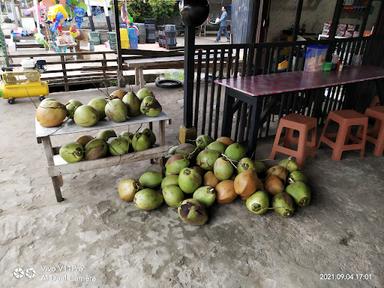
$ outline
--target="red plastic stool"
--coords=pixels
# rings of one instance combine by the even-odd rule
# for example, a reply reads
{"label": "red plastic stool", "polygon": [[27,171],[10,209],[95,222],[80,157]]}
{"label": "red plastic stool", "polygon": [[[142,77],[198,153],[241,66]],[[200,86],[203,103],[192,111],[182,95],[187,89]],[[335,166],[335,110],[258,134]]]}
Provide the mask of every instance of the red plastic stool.
{"label": "red plastic stool", "polygon": [[[306,157],[310,155],[310,156],[314,156],[316,151],[317,123],[317,119],[315,118],[302,115],[298,114],[290,114],[282,118],[281,117],[279,124],[270,156],[270,159],[274,159],[277,153],[279,153],[294,157],[296,158],[296,161],[299,166],[303,165]],[[284,138],[283,145],[280,145],[280,139],[284,128],[286,129],[286,133]],[[291,149],[290,146],[295,145],[293,144],[297,144],[297,150]],[[294,136],[294,131],[299,131],[299,136],[297,137]]]}
{"label": "red plastic stool", "polygon": [[[368,126],[368,117],[363,114],[357,112],[353,110],[340,110],[336,111],[330,112],[325,123],[319,143],[319,147],[323,143],[324,143],[333,149],[332,160],[341,160],[342,154],[345,151],[356,150],[360,150],[360,156],[364,158],[366,138]],[[351,130],[352,126],[361,126],[363,129],[362,137],[360,138],[356,137],[351,134]],[[331,121],[336,122],[339,126],[337,133],[327,133],[327,129]],[[348,139],[359,143],[348,144]],[[336,136],[335,142],[329,137]]]}
{"label": "red plastic stool", "polygon": [[366,140],[374,144],[375,145],[374,154],[376,156],[382,156],[384,151],[384,106],[372,106],[374,107],[367,108],[365,112],[365,115],[375,120],[375,121],[374,125],[372,129],[368,129]]}

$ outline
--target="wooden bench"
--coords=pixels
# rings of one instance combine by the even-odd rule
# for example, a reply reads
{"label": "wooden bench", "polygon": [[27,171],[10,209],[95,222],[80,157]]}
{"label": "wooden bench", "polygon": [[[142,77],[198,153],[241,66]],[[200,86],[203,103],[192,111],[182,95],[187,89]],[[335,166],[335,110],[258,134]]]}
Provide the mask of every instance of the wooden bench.
{"label": "wooden bench", "polygon": [[[174,56],[170,57],[165,57],[147,58],[131,59],[133,60],[128,59],[124,60],[127,67],[135,70],[135,84],[141,88],[145,86],[144,73],[143,74],[144,69],[164,69],[179,68],[183,68],[184,62],[184,56]],[[214,58],[215,60],[213,53],[209,57],[209,68],[213,63]],[[223,63],[227,65],[227,52],[226,54]],[[207,60],[204,54],[200,60],[205,61]],[[198,57],[195,55],[195,64],[198,60]]]}
{"label": "wooden bench", "polygon": [[145,86],[144,73],[143,74],[144,69],[156,69],[160,68],[164,69],[171,68],[182,68],[184,63],[184,56],[175,56],[171,57],[167,57],[147,58],[139,59],[125,60],[126,65],[130,68],[133,68],[135,71],[135,84],[141,88]]}

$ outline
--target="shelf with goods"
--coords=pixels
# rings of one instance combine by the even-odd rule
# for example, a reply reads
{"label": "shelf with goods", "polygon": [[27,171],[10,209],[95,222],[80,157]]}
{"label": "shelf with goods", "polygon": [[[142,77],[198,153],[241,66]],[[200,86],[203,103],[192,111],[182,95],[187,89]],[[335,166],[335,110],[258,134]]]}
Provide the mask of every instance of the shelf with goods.
{"label": "shelf with goods", "polygon": [[[46,128],[42,126],[35,120],[36,134],[36,139],[39,144],[43,144],[48,166],[47,168],[49,177],[51,178],[57,201],[60,202],[64,200],[61,193],[61,187],[63,183],[62,175],[69,174],[78,173],[91,170],[105,168],[138,161],[157,159],[161,160],[170,147],[165,144],[165,127],[166,123],[172,120],[166,113],[162,112],[158,117],[148,117],[143,115],[130,119],[125,122],[118,123],[110,121],[100,121],[97,125],[90,127],[81,127],[77,125],[71,120],[67,121],[59,127]],[[52,147],[51,137],[66,135],[78,134],[82,133],[83,135],[91,132],[108,129],[113,129],[121,127],[127,127],[135,125],[139,125],[148,124],[151,131],[153,127],[153,123],[159,123],[158,143],[153,147],[143,151],[130,153],[118,156],[110,156],[94,160],[85,160],[74,163],[67,163],[60,157],[59,152],[60,147]]]}

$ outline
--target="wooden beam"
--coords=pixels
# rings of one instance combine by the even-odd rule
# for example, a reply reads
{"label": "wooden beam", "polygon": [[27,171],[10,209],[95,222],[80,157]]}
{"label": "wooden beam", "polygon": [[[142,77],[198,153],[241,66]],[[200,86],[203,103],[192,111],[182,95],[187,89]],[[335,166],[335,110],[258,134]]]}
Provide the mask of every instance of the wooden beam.
{"label": "wooden beam", "polygon": [[120,28],[119,13],[118,4],[118,0],[113,0],[114,6],[114,11],[116,38],[117,44],[116,42],[117,48],[117,62],[118,66],[117,75],[118,87],[122,87],[123,85],[122,80],[123,82],[123,65],[122,54],[121,45]]}

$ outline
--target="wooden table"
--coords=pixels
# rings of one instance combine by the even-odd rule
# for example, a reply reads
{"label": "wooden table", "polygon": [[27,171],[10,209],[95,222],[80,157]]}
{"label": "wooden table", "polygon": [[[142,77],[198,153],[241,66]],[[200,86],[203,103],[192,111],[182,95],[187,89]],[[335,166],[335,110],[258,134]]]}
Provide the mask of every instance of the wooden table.
{"label": "wooden table", "polygon": [[125,62],[129,68],[133,68],[135,71],[135,85],[137,85],[141,88],[145,86],[144,72],[143,74],[144,69],[153,69],[160,68],[164,69],[169,68],[182,68],[184,61],[184,56],[174,56],[170,57],[164,57],[150,58],[126,60]]}
{"label": "wooden table", "polygon": [[[169,148],[165,143],[165,124],[171,120],[164,111],[157,117],[149,117],[142,115],[121,123],[117,123],[110,121],[99,121],[94,127],[82,127],[78,126],[71,120],[67,121],[59,127],[47,128],[43,127],[35,120],[37,142],[43,144],[48,164],[48,174],[51,178],[57,201],[60,202],[64,200],[60,188],[63,184],[62,175],[75,173],[114,166],[131,162],[152,159],[161,159]],[[88,135],[92,132],[105,129],[113,129],[119,127],[126,127],[134,125],[148,124],[151,130],[154,122],[159,122],[158,144],[156,147],[148,149],[144,151],[131,153],[119,156],[111,156],[95,160],[84,161],[68,164],[58,155],[60,147],[52,147],[51,137],[69,134],[77,134]]]}
{"label": "wooden table", "polygon": [[255,151],[257,143],[257,137],[261,120],[262,105],[261,104],[263,97],[290,92],[304,91],[362,82],[376,80],[376,85],[378,85],[379,96],[382,104],[384,103],[384,88],[381,81],[384,77],[384,69],[376,66],[357,66],[353,67],[345,67],[343,71],[339,72],[334,71],[332,72],[305,72],[301,71],[270,74],[225,79],[215,80],[216,83],[225,87],[225,98],[222,131],[222,136],[231,136],[232,122],[236,102],[244,102],[251,106],[251,119],[248,137],[248,153],[251,154]]}

